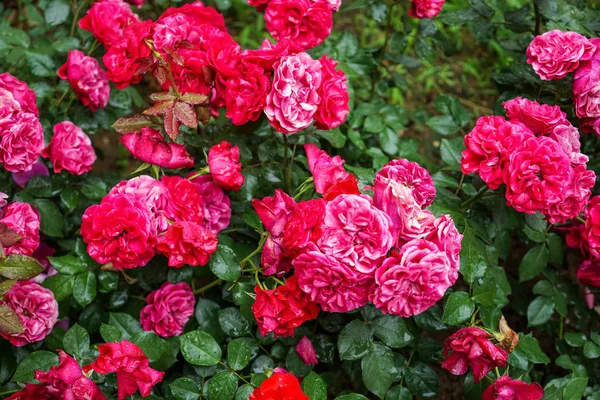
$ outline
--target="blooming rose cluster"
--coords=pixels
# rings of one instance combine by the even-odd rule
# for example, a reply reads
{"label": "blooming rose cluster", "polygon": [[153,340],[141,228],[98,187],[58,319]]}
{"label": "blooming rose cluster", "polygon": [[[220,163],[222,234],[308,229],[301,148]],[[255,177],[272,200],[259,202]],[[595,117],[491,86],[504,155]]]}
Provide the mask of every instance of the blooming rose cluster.
{"label": "blooming rose cluster", "polygon": [[[347,312],[363,306],[370,301],[385,313],[406,317],[419,314],[435,304],[458,278],[459,258],[462,237],[456,229],[453,221],[447,214],[437,218],[427,209],[436,195],[431,176],[418,164],[404,160],[393,160],[377,173],[373,187],[374,198],[360,193],[356,178],[343,168],[344,161],[338,157],[331,157],[313,145],[305,145],[309,168],[313,176],[315,189],[323,198],[297,202],[284,192],[277,190],[275,196],[253,201],[253,205],[270,236],[266,240],[261,259],[265,275],[285,275],[294,268],[293,275],[285,285],[272,290],[257,289],[257,302],[253,310],[262,333],[274,332],[280,336],[293,334],[293,329],[306,320],[316,317],[312,303],[329,312]],[[287,294],[283,301],[280,290],[292,290],[294,295]],[[296,282],[300,291],[295,290]]]}
{"label": "blooming rose cluster", "polygon": [[578,216],[588,202],[595,179],[595,173],[587,168],[588,157],[580,152],[579,132],[568,120],[558,106],[543,105],[530,100],[519,97],[503,103],[508,119],[498,116],[481,117],[474,128],[464,139],[466,149],[462,154],[461,162],[462,172],[466,174],[477,173],[490,189],[496,189],[502,184],[506,185],[506,203],[523,213],[533,214],[539,211],[552,223],[563,223]]}
{"label": "blooming rose cluster", "polygon": [[36,94],[28,87],[27,83],[19,80],[9,73],[1,73],[0,78],[0,161],[3,165],[5,170],[12,172],[22,172],[31,170],[44,149],[44,135],[42,126],[39,119],[39,113],[36,103]]}

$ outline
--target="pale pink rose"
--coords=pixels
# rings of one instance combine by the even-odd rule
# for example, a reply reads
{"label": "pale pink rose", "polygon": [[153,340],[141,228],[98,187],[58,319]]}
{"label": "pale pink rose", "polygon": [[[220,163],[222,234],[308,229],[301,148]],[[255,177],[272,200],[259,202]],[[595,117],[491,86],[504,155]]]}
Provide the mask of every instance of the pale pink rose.
{"label": "pale pink rose", "polygon": [[437,245],[439,249],[445,252],[450,262],[451,269],[448,272],[450,281],[454,281],[457,279],[460,266],[460,259],[461,243],[464,236],[459,233],[451,216],[446,214],[436,218],[432,225],[432,230],[424,239]]}
{"label": "pale pink rose", "polygon": [[363,306],[368,302],[368,294],[373,283],[372,274],[361,274],[354,268],[345,264],[332,256],[324,254],[309,242],[306,251],[294,259],[293,264],[300,289],[310,295],[311,300],[319,304],[325,312],[347,312]]}
{"label": "pale pink rose", "polygon": [[51,331],[57,321],[59,312],[57,303],[52,292],[48,289],[44,288],[37,283],[22,281],[18,281],[5,296],[4,300],[9,307],[18,315],[23,327],[23,332],[16,334],[0,334],[4,339],[9,340],[13,346],[20,347],[43,340]]}
{"label": "pale pink rose", "polygon": [[377,268],[394,244],[392,221],[388,215],[373,206],[370,197],[359,195],[341,195],[326,204],[324,220],[320,228],[321,235],[316,244],[326,254],[332,256],[361,273],[370,274]]}
{"label": "pale pink rose", "polygon": [[522,123],[530,129],[535,135],[540,136],[548,135],[553,131],[556,126],[568,124],[565,113],[561,111],[560,106],[552,106],[545,104],[541,104],[535,101],[520,97],[503,102],[503,106],[507,113],[507,117],[512,121],[517,121]]}
{"label": "pale pink rose", "polygon": [[44,148],[44,138],[43,129],[38,118],[35,114],[22,112],[2,127],[0,127],[0,162],[4,163],[4,167],[7,171],[14,172],[21,172],[30,170],[33,166],[40,156]]}
{"label": "pale pink rose", "polygon": [[562,79],[569,73],[575,70],[579,66],[580,62],[591,59],[597,47],[584,36],[574,32],[563,32],[559,30],[553,30],[535,37],[527,49],[527,63],[531,65],[540,78],[547,81],[557,79]]}
{"label": "pale pink rose", "polygon": [[315,115],[315,125],[318,129],[327,130],[333,129],[341,125],[345,120],[349,112],[349,97],[347,81],[344,71],[340,69],[336,71],[337,62],[325,55],[319,60],[322,66],[322,83],[319,89],[318,93],[321,100]]}
{"label": "pale pink rose", "polygon": [[45,164],[40,160],[35,162],[30,170],[22,172],[13,172],[12,177],[14,181],[19,187],[24,188],[29,180],[34,177],[42,175],[43,176],[49,176],[49,171]]}
{"label": "pale pink rose", "polygon": [[[191,180],[191,181],[198,190],[204,202],[205,208],[204,223],[204,227],[216,234],[225,229],[229,225],[231,217],[231,201],[227,195],[220,186],[216,184],[210,174],[197,177]],[[189,173],[188,178],[194,174]]]}
{"label": "pale pink rose", "polygon": [[267,105],[265,109],[265,114],[277,131],[285,134],[296,133],[309,126],[312,122],[320,101],[318,90],[321,85],[322,78],[321,69],[321,63],[312,59],[307,53],[298,53],[297,55],[284,57],[275,65],[275,70],[271,92],[267,95]]}
{"label": "pale pink rose", "polygon": [[437,16],[441,11],[446,0],[411,0],[412,4],[409,10],[409,15],[416,18],[432,18]]}
{"label": "pale pink rose", "polygon": [[385,182],[388,180],[392,180],[410,189],[413,197],[421,207],[427,207],[435,200],[436,191],[432,177],[425,168],[421,167],[418,163],[409,161],[405,159],[395,159],[386,164],[376,175],[375,182],[380,181]]}
{"label": "pale pink rose", "polygon": [[598,48],[590,60],[583,61],[574,73],[573,82],[573,94],[576,114],[580,118],[596,118],[600,117],[600,51],[597,50],[600,46],[600,37],[589,40]]}
{"label": "pale pink rose", "polygon": [[[9,73],[2,73],[0,76],[0,89],[6,90],[12,94],[12,98],[18,103],[22,111],[28,113],[32,113],[38,116],[39,112],[36,103],[36,97],[35,92],[28,87],[27,83],[18,79]],[[7,99],[10,103],[10,98]]]}
{"label": "pale pink rose", "polygon": [[124,29],[129,25],[135,22],[139,21],[139,17],[131,11],[130,6],[122,0],[102,0],[94,3],[87,13],[79,22],[79,27],[86,30],[90,31],[98,41],[104,45],[107,49],[111,46],[118,44],[122,38]]}
{"label": "pale pink rose", "polygon": [[54,134],[49,145],[44,150],[42,154],[45,157],[50,158],[56,173],[60,173],[63,169],[74,175],[81,175],[91,170],[93,164],[97,158],[90,139],[78,126],[69,121],[65,121],[54,125]]}
{"label": "pale pink rose", "polygon": [[360,194],[358,187],[358,183],[355,176],[347,172],[343,166],[345,162],[340,156],[331,157],[325,151],[318,149],[318,147],[312,144],[306,144],[304,147],[307,157],[309,169],[313,177],[316,192],[322,194],[326,201],[332,200],[337,196],[344,193],[349,194]]}
{"label": "pale pink rose", "polygon": [[452,269],[450,261],[446,253],[433,243],[422,239],[416,239],[405,244],[398,253],[394,253],[384,261],[381,267],[375,272],[375,285],[370,298],[374,305],[386,314],[394,314],[405,318],[419,314],[425,311],[441,299],[448,288],[454,284],[458,274],[451,273]]}
{"label": "pale pink rose", "polygon": [[38,247],[40,243],[40,216],[37,210],[29,204],[18,202],[12,202],[3,209],[4,214],[0,221],[22,237],[18,242],[11,246],[4,249],[6,254],[18,254],[31,256]]}
{"label": "pale pink rose", "polygon": [[84,106],[88,107],[94,112],[101,108],[106,107],[110,96],[110,88],[106,71],[101,68],[99,63],[95,58],[86,56],[79,50],[70,50],[65,64],[58,69],[58,77],[68,81],[77,96]]}
{"label": "pale pink rose", "polygon": [[317,365],[318,361],[315,349],[312,342],[308,337],[304,336],[298,343],[296,347],[296,353],[298,354],[305,364],[310,365]]}
{"label": "pale pink rose", "polygon": [[120,141],[135,158],[146,163],[157,165],[164,168],[170,168],[174,169],[183,168],[191,168],[194,164],[194,160],[183,145],[171,142],[167,143],[160,132],[150,127],[146,127],[137,132],[127,133],[120,137]]}
{"label": "pale pink rose", "polygon": [[560,144],[564,151],[569,157],[570,160],[573,165],[580,165],[588,162],[588,157],[579,151],[581,146],[579,138],[580,138],[579,131],[566,120],[566,124],[557,125],[552,130],[548,136]]}
{"label": "pale pink rose", "polygon": [[144,330],[153,332],[162,337],[170,337],[182,335],[185,325],[194,313],[194,307],[196,302],[195,297],[188,283],[182,282],[175,284],[166,281],[159,289],[152,292],[147,296],[147,305],[141,310],[140,317],[140,324]]}
{"label": "pale pink rose", "polygon": [[12,119],[15,114],[21,111],[21,107],[19,103],[15,99],[12,93],[8,90],[4,89],[0,87],[0,126],[8,122]]}

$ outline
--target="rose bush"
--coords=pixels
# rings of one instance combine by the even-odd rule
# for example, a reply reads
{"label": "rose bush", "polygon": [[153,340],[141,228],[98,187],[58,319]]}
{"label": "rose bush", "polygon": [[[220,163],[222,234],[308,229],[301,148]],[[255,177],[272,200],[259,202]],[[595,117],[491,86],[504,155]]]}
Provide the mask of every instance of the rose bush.
{"label": "rose bush", "polygon": [[595,2],[580,0],[206,0],[24,0],[2,2],[0,13],[0,397],[11,399],[317,400],[478,399],[489,400],[598,399],[600,347],[600,195],[595,183],[600,167],[600,12]]}

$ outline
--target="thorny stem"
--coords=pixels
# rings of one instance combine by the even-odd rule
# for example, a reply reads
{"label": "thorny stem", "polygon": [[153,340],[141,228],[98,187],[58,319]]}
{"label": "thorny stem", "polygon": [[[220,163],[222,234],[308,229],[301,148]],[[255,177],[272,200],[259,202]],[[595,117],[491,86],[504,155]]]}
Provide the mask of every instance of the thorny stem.
{"label": "thorny stem", "polygon": [[586,222],[586,220],[581,217],[577,217],[577,220],[582,223],[585,224]]}
{"label": "thorny stem", "polygon": [[195,295],[204,293],[206,291],[216,286],[222,282],[224,281],[222,279],[218,279],[200,288],[195,290],[194,293]]}
{"label": "thorny stem", "polygon": [[495,369],[495,371],[497,378],[500,378],[501,376],[500,372],[497,366]]}
{"label": "thorny stem", "polygon": [[67,88],[59,99],[56,105],[56,108],[58,108],[66,96],[69,92],[70,87],[67,87]]}
{"label": "thorny stem", "polygon": [[95,40],[90,49],[87,55],[90,56],[92,55],[99,46],[101,44],[96,40]]}
{"label": "thorny stem", "polygon": [[472,203],[476,201],[484,195],[489,189],[486,185],[485,187],[472,197],[467,200],[461,204],[461,208],[463,208]]}
{"label": "thorny stem", "polygon": [[286,179],[287,177],[288,186],[290,186],[291,188],[292,176],[293,164],[296,150],[297,146],[295,143],[292,149],[292,152],[289,165],[287,176]]}
{"label": "thorny stem", "polygon": [[20,391],[20,389],[14,389],[16,390],[11,390],[2,392],[1,391],[0,396],[2,396],[15,393]]}

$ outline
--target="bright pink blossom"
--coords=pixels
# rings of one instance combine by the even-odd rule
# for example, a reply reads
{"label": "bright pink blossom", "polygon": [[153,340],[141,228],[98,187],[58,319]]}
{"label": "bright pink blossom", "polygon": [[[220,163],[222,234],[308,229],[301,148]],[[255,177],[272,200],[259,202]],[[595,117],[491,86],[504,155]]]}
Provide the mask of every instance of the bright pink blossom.
{"label": "bright pink blossom", "polygon": [[484,390],[482,394],[482,400],[541,400],[544,396],[544,391],[540,385],[535,382],[528,384],[522,381],[513,379],[508,376],[502,376]]}
{"label": "bright pink blossom", "polygon": [[405,244],[398,253],[394,252],[377,270],[375,274],[375,284],[370,300],[381,310],[385,313],[397,315],[405,318],[422,313],[432,306],[443,297],[447,289],[454,284],[458,276],[457,270],[453,269],[448,255],[441,249],[433,243],[422,239],[416,239]]}
{"label": "bright pink blossom", "polygon": [[586,221],[582,233],[582,238],[585,243],[585,246],[593,257],[600,258],[600,196],[594,196],[590,201],[585,211]]}
{"label": "bright pink blossom", "polygon": [[269,32],[276,40],[291,39],[305,50],[310,49],[320,44],[330,35],[333,24],[332,9],[324,2],[313,2],[310,0],[271,0],[267,6],[265,13],[266,28]]}
{"label": "bright pink blossom", "polygon": [[10,341],[13,346],[21,347],[27,344],[37,342],[44,339],[52,330],[57,321],[59,312],[57,303],[52,292],[48,289],[44,288],[37,283],[25,281],[18,281],[3,298],[5,302],[16,314],[19,318],[23,328],[23,333],[8,334],[0,333],[3,338]]}
{"label": "bright pink blossom", "polygon": [[216,234],[194,222],[188,221],[177,221],[169,226],[165,234],[159,237],[157,247],[158,251],[168,257],[170,267],[180,268],[185,265],[196,266],[203,266],[207,264],[212,254],[217,250],[218,240]]}
{"label": "bright pink blossom", "polygon": [[348,87],[344,71],[340,69],[336,71],[337,62],[325,55],[319,60],[322,66],[322,83],[318,91],[320,102],[315,117],[315,125],[318,129],[329,130],[336,128],[344,122],[349,111],[349,100]]}
{"label": "bright pink blossom", "polygon": [[176,169],[181,168],[191,168],[194,164],[194,160],[183,145],[171,142],[167,143],[161,133],[154,129],[149,127],[145,127],[138,132],[127,133],[120,137],[120,141],[134,157],[144,162],[166,168]]}
{"label": "bright pink blossom", "polygon": [[514,207],[517,211],[532,214],[539,210],[543,210],[553,204],[563,201],[567,189],[573,178],[573,171],[569,158],[557,142],[547,137],[531,137],[513,149],[510,160],[505,172],[506,193],[507,205]]}
{"label": "bright pink blossom", "polygon": [[275,68],[275,64],[282,58],[300,53],[303,49],[290,39],[279,40],[274,44],[268,39],[265,38],[259,49],[253,50],[244,50],[242,54],[243,60],[244,63],[253,64],[258,66],[265,70],[265,72],[273,72]]}
{"label": "bright pink blossom", "polygon": [[212,177],[217,184],[227,190],[239,190],[244,182],[244,178],[241,172],[242,166],[239,161],[240,157],[239,148],[224,140],[220,144],[212,146],[208,154],[208,163]]}
{"label": "bright pink blossom", "polygon": [[566,124],[556,125],[548,136],[553,139],[561,145],[564,151],[569,157],[573,165],[585,165],[588,161],[588,157],[584,154],[580,152],[581,144],[579,138],[580,138],[579,131],[567,121]]}
{"label": "bright pink blossom", "polygon": [[156,223],[148,207],[133,196],[122,194],[113,194],[105,197],[100,204],[89,207],[82,217],[81,233],[84,242],[88,244],[88,254],[96,261],[102,264],[111,262],[116,269],[127,269],[145,265],[154,255],[154,247],[156,243]]}
{"label": "bright pink blossom", "polygon": [[299,53],[299,54],[282,58],[275,66],[275,70],[271,92],[267,95],[267,105],[265,109],[265,114],[277,131],[285,134],[296,133],[307,127],[312,123],[321,99],[318,92],[322,81],[321,63],[312,59],[307,53]]}
{"label": "bright pink blossom", "polygon": [[177,176],[163,176],[161,180],[167,190],[167,202],[165,208],[165,216],[172,221],[183,221],[194,222],[201,226],[204,224],[205,207],[203,199],[192,182],[185,178]]}
{"label": "bright pink blossom", "polygon": [[450,215],[446,214],[437,218],[433,223],[431,232],[427,235],[426,240],[437,245],[439,249],[445,252],[449,259],[451,268],[448,273],[450,281],[455,281],[460,267],[460,258],[461,244],[463,237],[458,231],[453,220]]}
{"label": "bright pink blossom", "polygon": [[[216,234],[225,229],[229,225],[231,217],[231,202],[229,198],[222,188],[216,184],[210,174],[198,176],[191,181],[197,189],[203,200],[205,205],[204,224],[205,228]],[[193,175],[195,173],[189,173],[188,178]]]}
{"label": "bright pink blossom", "polygon": [[315,349],[312,342],[308,337],[304,336],[298,343],[296,347],[296,353],[298,354],[305,364],[310,365],[315,365],[319,363],[317,358]]}
{"label": "bright pink blossom", "polygon": [[14,115],[21,111],[21,107],[19,103],[15,99],[12,93],[9,91],[0,87],[0,127],[12,119]]}
{"label": "bright pink blossom", "polygon": [[149,365],[149,359],[137,345],[127,341],[102,344],[98,345],[99,357],[92,363],[82,369],[86,373],[92,370],[99,374],[116,373],[118,389],[118,400],[122,400],[139,390],[142,397],[146,397],[150,395],[153,386],[162,381],[165,373],[152,369]]}
{"label": "bright pink blossom", "polygon": [[433,180],[428,171],[417,163],[404,159],[395,159],[386,164],[376,175],[375,181],[380,180],[392,180],[411,189],[412,195],[417,202],[422,207],[427,207],[435,200],[436,191]]}
{"label": "bright pink blossom", "polygon": [[583,261],[578,269],[577,273],[577,277],[582,284],[600,288],[600,259],[594,258]]}
{"label": "bright pink blossom", "polygon": [[509,157],[513,152],[514,147],[534,134],[522,124],[510,122],[499,116],[486,116],[478,119],[476,125],[470,133],[465,136],[464,141],[466,148],[462,153],[461,164],[463,174],[478,173],[482,179],[491,189],[495,190],[503,183],[505,171],[508,163]]}
{"label": "bright pink blossom", "polygon": [[43,129],[38,118],[35,114],[23,112],[17,114],[14,118],[0,127],[0,162],[2,162],[6,170],[12,172],[23,172],[31,169],[40,156],[44,148],[44,138]]}
{"label": "bright pink blossom", "polygon": [[81,175],[91,170],[93,164],[97,158],[90,139],[78,126],[69,121],[65,121],[54,125],[54,134],[49,145],[44,150],[42,154],[45,157],[50,158],[56,173],[60,173],[63,169],[74,175]]}
{"label": "bright pink blossom", "polygon": [[553,224],[560,223],[564,223],[569,220],[577,218],[584,209],[588,202],[591,194],[591,190],[594,186],[596,182],[596,176],[594,171],[586,169],[585,165],[577,165],[573,170],[573,178],[567,187],[563,200],[557,203],[551,204],[548,209],[542,211],[547,215],[548,221]]}
{"label": "bright pink blossom", "polygon": [[508,355],[507,351],[498,346],[493,345],[489,334],[483,330],[475,327],[462,328],[446,339],[444,346],[443,356],[447,358],[442,362],[441,366],[453,375],[461,375],[465,374],[470,366],[473,372],[474,383],[476,383],[483,379],[487,373],[497,367],[503,367],[507,365]]}
{"label": "bright pink blossom", "polygon": [[39,113],[36,103],[36,97],[35,92],[28,87],[27,83],[18,79],[9,73],[5,72],[5,73],[0,74],[0,89],[4,89],[5,91],[10,92],[10,97],[5,94],[1,96],[3,100],[8,102],[13,111],[15,111],[15,105],[11,103],[14,99],[18,104],[21,111],[34,114],[37,116]]}
{"label": "bright pink blossom", "polygon": [[434,18],[439,14],[443,7],[445,0],[411,0],[412,4],[409,10],[409,15],[416,18]]}
{"label": "bright pink blossom", "polygon": [[29,204],[20,202],[12,202],[2,209],[4,214],[0,221],[1,222],[21,236],[20,240],[12,246],[4,248],[5,254],[18,254],[31,256],[38,247],[40,243],[40,225],[41,221],[39,213],[34,207]]}
{"label": "bright pink blossom", "polygon": [[600,46],[600,38],[594,38],[589,41],[597,47],[596,51],[591,59],[582,62],[575,72],[573,79],[573,94],[576,114],[580,118],[600,118],[600,51],[597,50]]}
{"label": "bright pink blossom", "polygon": [[138,21],[139,17],[131,11],[130,5],[121,0],[102,0],[94,3],[87,13],[79,22],[79,27],[86,30],[90,31],[98,41],[108,48],[119,43],[122,39],[124,29],[130,24]]}
{"label": "bright pink blossom", "polygon": [[69,50],[67,62],[58,69],[58,77],[68,81],[77,96],[84,106],[88,107],[94,112],[101,108],[106,107],[110,96],[110,89],[106,72],[100,66],[98,62],[95,58],[86,56],[79,50]]}
{"label": "bright pink blossom", "polygon": [[226,114],[232,121],[235,125],[242,125],[251,121],[256,121],[261,115],[266,105],[267,95],[271,88],[271,83],[269,78],[263,69],[258,66],[251,64],[244,64],[241,73],[227,80],[224,96],[227,110]]}
{"label": "bright pink blossom", "polygon": [[540,35],[536,36],[527,48],[527,63],[531,65],[536,73],[544,80],[562,79],[569,73],[575,70],[579,66],[580,62],[591,59],[596,49],[593,43],[589,41],[586,37],[575,32],[563,32],[559,30],[552,30]]}
{"label": "bright pink blossom", "polygon": [[151,331],[162,337],[169,337],[181,335],[188,320],[194,314],[195,298],[190,286],[186,283],[182,282],[175,284],[166,281],[159,289],[152,292],[146,298],[147,305],[142,308],[140,316],[140,323],[143,329],[147,331]]}
{"label": "bright pink blossom", "polygon": [[512,121],[517,121],[522,123],[530,129],[535,135],[540,136],[549,135],[556,126],[568,124],[565,113],[561,110],[559,106],[552,106],[545,104],[541,104],[535,101],[520,97],[518,97],[504,102],[503,105],[507,113],[507,117]]}
{"label": "bright pink blossom", "polygon": [[340,194],[359,194],[358,184],[356,178],[345,170],[343,166],[345,162],[340,156],[331,157],[324,151],[311,144],[305,144],[304,148],[307,156],[309,169],[314,179],[315,190],[319,193],[323,195],[326,200],[331,200]]}

